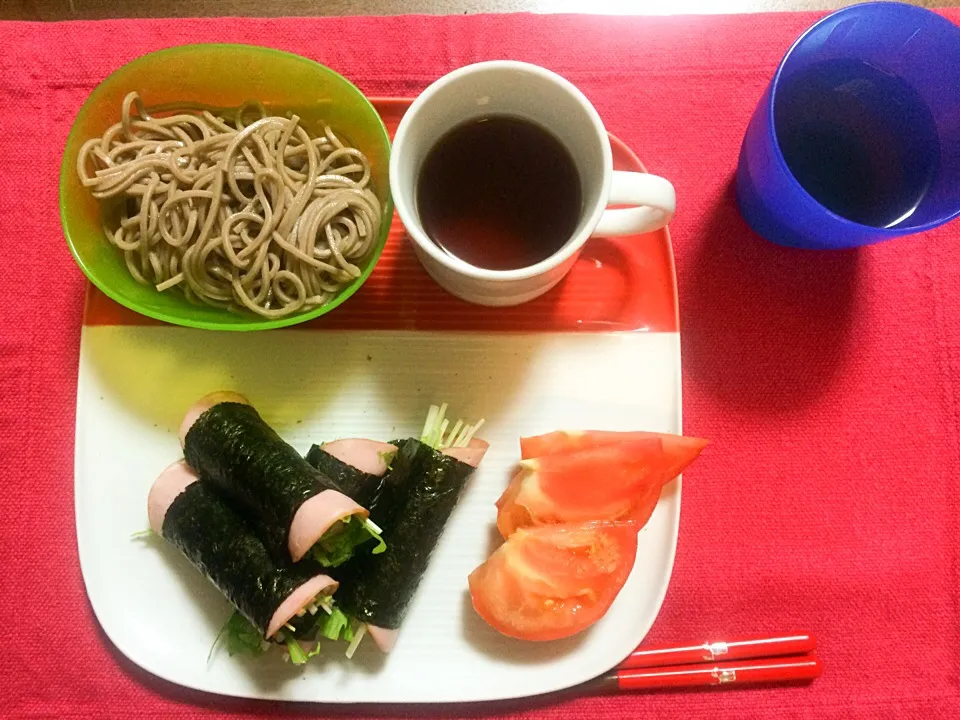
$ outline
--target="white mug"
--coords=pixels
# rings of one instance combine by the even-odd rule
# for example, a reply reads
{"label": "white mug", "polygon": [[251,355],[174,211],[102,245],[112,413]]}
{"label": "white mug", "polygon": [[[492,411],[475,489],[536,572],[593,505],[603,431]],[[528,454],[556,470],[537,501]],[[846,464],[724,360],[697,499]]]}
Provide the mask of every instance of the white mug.
{"label": "white mug", "polygon": [[[513,61],[489,61],[462,67],[436,80],[412,103],[398,126],[390,157],[390,186],[397,210],[421,263],[433,279],[447,291],[467,301],[493,307],[524,303],[548,291],[567,274],[589,237],[638,234],[663,228],[675,213],[675,189],[667,179],[644,173],[613,171],[611,147],[600,116],[584,95],[569,81],[537,65]],[[581,179],[582,207],[577,227],[567,242],[551,256],[531,266],[513,270],[491,270],[474,266],[452,255],[433,242],[424,229],[416,204],[418,176],[427,154],[444,134],[461,124],[490,115],[507,115],[532,121],[550,131],[571,154]],[[621,209],[607,209],[607,205],[629,205]]]}

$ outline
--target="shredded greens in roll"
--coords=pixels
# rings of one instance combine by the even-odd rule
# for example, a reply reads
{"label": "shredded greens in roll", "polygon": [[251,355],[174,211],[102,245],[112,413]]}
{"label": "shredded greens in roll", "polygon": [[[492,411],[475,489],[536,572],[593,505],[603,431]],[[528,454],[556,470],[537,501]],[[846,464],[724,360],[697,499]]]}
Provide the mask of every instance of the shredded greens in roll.
{"label": "shredded greens in roll", "polygon": [[257,628],[238,611],[234,611],[218,634],[210,651],[209,660],[219,643],[223,641],[229,655],[260,655],[266,651],[270,645]]}
{"label": "shredded greens in roll", "polygon": [[377,453],[379,458],[383,461],[387,470],[392,470],[392,464],[397,455],[397,451],[381,451]]}
{"label": "shredded greens in roll", "polygon": [[454,447],[467,447],[484,422],[483,418],[473,425],[467,424],[458,419],[448,431],[450,422],[445,416],[448,406],[446,402],[439,406],[431,405],[420,437],[420,441],[436,450],[441,450]]}
{"label": "shredded greens in roll", "polygon": [[324,567],[337,567],[351,558],[356,547],[372,539],[376,540],[378,544],[371,552],[378,555],[388,548],[381,536],[381,529],[368,518],[362,520],[355,516],[351,516],[343,520],[339,521],[332,527],[315,543],[310,552],[314,560]]}
{"label": "shredded greens in roll", "polygon": [[237,655],[260,656],[275,645],[284,646],[288,660],[295,665],[301,665],[321,653],[321,638],[333,641],[343,640],[349,644],[345,654],[348,658],[352,657],[359,642],[358,637],[365,635],[365,627],[345,614],[334,605],[331,598],[325,597],[325,603],[316,603],[325,612],[316,614],[316,609],[311,610],[311,615],[315,614],[316,621],[303,630],[291,630],[291,625],[278,632],[273,643],[266,640],[260,631],[238,612],[232,614],[221,629],[211,649],[208,661],[221,642],[231,657]]}

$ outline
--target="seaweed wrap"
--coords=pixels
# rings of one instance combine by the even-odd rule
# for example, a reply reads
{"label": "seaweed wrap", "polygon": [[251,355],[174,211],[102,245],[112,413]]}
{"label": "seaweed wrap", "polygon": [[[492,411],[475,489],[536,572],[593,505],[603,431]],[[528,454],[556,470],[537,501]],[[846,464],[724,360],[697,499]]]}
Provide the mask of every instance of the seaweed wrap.
{"label": "seaweed wrap", "polygon": [[316,572],[316,564],[278,567],[251,525],[210,486],[198,480],[197,475],[181,460],[164,470],[154,483],[148,496],[148,512],[151,529],[180,550],[196,568],[203,572],[260,634],[265,639],[278,641],[309,636],[316,624],[314,617],[319,607],[331,612],[331,596],[339,584],[326,574]]}
{"label": "seaweed wrap", "polygon": [[[186,460],[204,482],[212,485],[238,507],[255,526],[277,562],[299,561],[308,555],[324,566],[333,567],[347,560],[356,546],[379,537],[375,526],[369,522],[367,510],[341,491],[332,479],[312,466],[275,432],[243,397],[234,393],[214,393],[203,398],[188,411],[180,428],[180,437]],[[381,541],[372,552],[381,552],[385,547]]]}
{"label": "seaweed wrap", "polygon": [[331,479],[340,490],[369,511],[371,506],[379,494],[386,474],[393,471],[399,448],[395,445],[367,439],[349,438],[311,446],[305,458],[312,466]]}
{"label": "seaweed wrap", "polygon": [[335,480],[343,492],[368,509],[372,521],[379,527],[383,524],[392,524],[394,519],[402,510],[402,504],[409,490],[413,471],[423,460],[421,456],[424,450],[429,450],[417,439],[409,438],[388,444],[370,440],[339,440],[312,446],[306,457],[309,463]]}
{"label": "seaweed wrap", "polygon": [[[463,445],[442,447],[446,443],[456,442],[453,429],[447,439],[426,428],[421,438],[393,442],[400,449],[396,458],[409,460],[409,472],[395,483],[383,487],[371,506],[390,551],[380,555],[357,555],[336,574],[342,585],[338,595],[338,604],[342,611],[362,622],[381,649],[386,652],[393,647],[398,629],[419,585],[434,550],[467,482],[486,451],[488,443],[472,436],[479,423],[458,436]],[[443,408],[438,415],[442,420]]]}

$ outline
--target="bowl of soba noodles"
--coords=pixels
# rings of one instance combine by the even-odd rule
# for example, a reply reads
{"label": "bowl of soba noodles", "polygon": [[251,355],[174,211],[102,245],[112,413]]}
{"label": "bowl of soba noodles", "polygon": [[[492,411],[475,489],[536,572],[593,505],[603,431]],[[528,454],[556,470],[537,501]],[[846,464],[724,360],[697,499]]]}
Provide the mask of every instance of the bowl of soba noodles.
{"label": "bowl of soba noodles", "polygon": [[225,330],[261,330],[296,324],[331,311],[352,295],[370,275],[383,249],[393,212],[388,183],[390,143],[386,128],[373,106],[353,84],[332,70],[303,57],[271,49],[244,45],[207,44],[176,47],[145,55],[116,70],[95,89],[79,111],[67,141],[60,176],[60,212],[66,240],[80,268],[97,288],[119,303],[146,316],[188,327]]}

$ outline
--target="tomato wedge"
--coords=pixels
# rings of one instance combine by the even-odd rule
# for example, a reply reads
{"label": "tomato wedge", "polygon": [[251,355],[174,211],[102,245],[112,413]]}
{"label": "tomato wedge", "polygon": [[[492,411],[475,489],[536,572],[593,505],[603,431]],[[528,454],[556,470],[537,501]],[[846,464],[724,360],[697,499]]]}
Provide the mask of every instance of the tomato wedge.
{"label": "tomato wedge", "polygon": [[578,451],[530,459],[521,462],[521,468],[497,503],[498,511],[497,526],[503,537],[508,537],[519,527],[574,522],[630,519],[637,513],[646,521],[653,510],[637,508],[642,503],[649,504],[650,493],[656,492],[654,507],[664,480],[659,468],[662,463],[663,452],[661,439],[648,437]]}
{"label": "tomato wedge", "polygon": [[468,584],[474,608],[487,623],[504,635],[524,640],[543,641],[564,638],[584,630],[604,615],[625,583],[634,564],[637,551],[637,530],[633,522],[594,522],[579,524],[564,524],[518,530],[484,563],[469,575]]}
{"label": "tomato wedge", "polygon": [[670,434],[639,431],[620,432],[614,431],[565,431],[561,430],[537,436],[520,438],[521,458],[526,459],[563,454],[635,440],[655,438],[662,442],[663,454],[658,469],[668,481],[676,477],[697,458],[709,441],[699,438]]}

